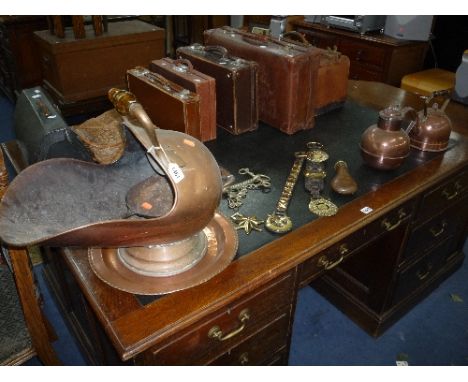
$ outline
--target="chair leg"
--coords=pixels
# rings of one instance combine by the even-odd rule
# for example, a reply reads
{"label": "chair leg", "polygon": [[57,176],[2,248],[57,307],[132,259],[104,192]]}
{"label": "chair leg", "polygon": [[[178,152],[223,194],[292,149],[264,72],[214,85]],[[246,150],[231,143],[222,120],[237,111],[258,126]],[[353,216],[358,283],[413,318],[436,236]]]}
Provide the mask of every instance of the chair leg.
{"label": "chair leg", "polygon": [[25,249],[15,249],[9,248],[9,254],[17,288],[24,314],[26,323],[31,336],[32,342],[39,358],[45,365],[61,365],[61,363],[56,355],[51,343],[48,332],[36,294],[33,274],[28,254]]}

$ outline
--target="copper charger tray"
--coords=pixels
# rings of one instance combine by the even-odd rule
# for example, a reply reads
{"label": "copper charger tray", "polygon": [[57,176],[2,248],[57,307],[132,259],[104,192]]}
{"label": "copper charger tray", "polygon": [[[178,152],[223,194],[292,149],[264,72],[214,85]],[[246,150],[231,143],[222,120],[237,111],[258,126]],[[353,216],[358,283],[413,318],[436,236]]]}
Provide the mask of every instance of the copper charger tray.
{"label": "copper charger tray", "polygon": [[216,212],[213,218],[203,231],[207,238],[208,242],[207,252],[200,261],[189,270],[172,276],[158,277],[147,276],[134,272],[123,264],[118,255],[118,248],[88,248],[88,256],[91,267],[97,276],[104,282],[114,288],[135,294],[144,295],[156,295],[165,294],[189,288],[200,284],[215,276],[228,266],[236,254],[238,247],[237,234],[231,222],[221,213]]}

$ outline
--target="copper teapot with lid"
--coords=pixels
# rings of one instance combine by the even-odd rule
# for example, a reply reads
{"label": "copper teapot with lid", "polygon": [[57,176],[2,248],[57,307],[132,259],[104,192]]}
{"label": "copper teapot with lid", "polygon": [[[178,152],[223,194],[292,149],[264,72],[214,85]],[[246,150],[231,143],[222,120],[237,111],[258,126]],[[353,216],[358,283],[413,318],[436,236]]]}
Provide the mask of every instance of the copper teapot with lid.
{"label": "copper teapot with lid", "polygon": [[418,113],[418,122],[408,130],[411,147],[424,151],[439,152],[447,149],[452,128],[451,122],[449,118],[445,113],[445,109],[451,99],[447,98],[441,108],[436,102],[429,108],[429,104],[434,97],[441,96],[446,96],[450,94],[448,90],[433,92],[430,96],[422,97],[425,101],[423,110]]}
{"label": "copper teapot with lid", "polygon": [[362,135],[360,144],[361,154],[364,161],[370,166],[377,169],[388,170],[394,169],[400,166],[409,154],[410,150],[410,140],[406,131],[402,129],[404,121],[409,119],[411,122],[407,129],[411,129],[417,121],[416,111],[410,107],[401,108],[399,105],[392,105],[380,111],[377,124],[372,125],[366,129]]}

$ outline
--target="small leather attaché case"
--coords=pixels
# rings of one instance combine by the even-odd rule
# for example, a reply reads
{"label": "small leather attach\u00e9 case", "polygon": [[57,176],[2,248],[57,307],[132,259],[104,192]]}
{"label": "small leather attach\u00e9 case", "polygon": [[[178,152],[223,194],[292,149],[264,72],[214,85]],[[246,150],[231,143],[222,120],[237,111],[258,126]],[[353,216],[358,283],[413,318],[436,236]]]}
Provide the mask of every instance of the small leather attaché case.
{"label": "small leather attach\u00e9 case", "polygon": [[127,71],[128,90],[134,94],[156,126],[163,129],[179,131],[190,135],[200,140],[202,136],[200,128],[199,99],[198,95],[176,84],[162,76],[142,67],[137,67]]}
{"label": "small leather attach\u00e9 case", "polygon": [[315,115],[320,115],[343,106],[347,97],[347,91],[350,63],[349,58],[335,50],[329,49],[325,50],[316,48],[321,52],[320,60],[320,64],[318,76],[317,93],[317,98],[315,110]]}
{"label": "small leather attach\u00e9 case", "polygon": [[229,27],[224,27],[204,31],[204,40],[205,44],[219,45],[223,46],[233,55],[257,62],[259,67],[259,119],[287,134],[292,134],[298,131],[312,128],[314,123],[317,83],[317,77],[319,66],[319,52],[294,44],[287,43],[267,36],[262,36]]}
{"label": "small leather attach\u00e9 case", "polygon": [[323,49],[312,46],[303,35],[297,32],[293,31],[284,34],[283,41],[310,49],[319,52],[320,60],[317,79],[315,109],[315,115],[320,115],[343,106],[347,97],[347,91],[350,63],[349,58],[338,51],[336,47]]}
{"label": "small leather attach\u00e9 case", "polygon": [[194,44],[190,46],[182,47],[177,48],[177,57],[189,59],[195,69],[214,78],[216,82],[217,107],[217,125],[233,134],[239,134],[257,129],[258,125],[257,88],[257,63],[229,55],[225,48],[218,46],[205,46],[198,44]]}
{"label": "small leather attach\u00e9 case", "polygon": [[199,95],[201,140],[208,141],[216,139],[216,83],[214,78],[194,69],[190,61],[185,59],[174,60],[167,57],[150,62],[150,70],[163,76],[173,82]]}

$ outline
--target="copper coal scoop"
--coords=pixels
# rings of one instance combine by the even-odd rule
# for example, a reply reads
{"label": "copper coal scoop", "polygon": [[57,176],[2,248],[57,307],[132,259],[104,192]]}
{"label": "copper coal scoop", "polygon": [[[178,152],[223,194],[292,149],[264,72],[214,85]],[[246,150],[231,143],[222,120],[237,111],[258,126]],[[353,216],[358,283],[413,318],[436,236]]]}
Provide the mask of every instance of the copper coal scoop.
{"label": "copper coal scoop", "polygon": [[141,106],[130,93],[113,89],[109,96],[123,117],[124,123],[137,139],[138,143],[127,148],[123,157],[112,165],[103,165],[66,158],[51,159],[32,165],[19,174],[9,186],[0,206],[0,238],[6,243],[13,246],[43,245],[89,247],[88,253],[91,266],[101,280],[119,289],[138,294],[162,294],[196,285],[222,271],[232,260],[237,250],[237,234],[230,221],[216,211],[221,198],[222,185],[219,167],[209,150],[195,138],[179,132],[157,129],[149,119]]}

